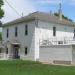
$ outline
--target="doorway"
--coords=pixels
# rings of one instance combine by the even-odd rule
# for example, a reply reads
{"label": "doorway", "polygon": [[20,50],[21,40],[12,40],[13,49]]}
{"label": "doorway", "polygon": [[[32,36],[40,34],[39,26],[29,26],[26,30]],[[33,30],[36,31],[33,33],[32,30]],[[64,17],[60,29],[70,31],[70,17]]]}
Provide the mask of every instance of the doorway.
{"label": "doorway", "polygon": [[19,45],[14,45],[13,50],[13,58],[16,59],[20,59],[19,52]]}

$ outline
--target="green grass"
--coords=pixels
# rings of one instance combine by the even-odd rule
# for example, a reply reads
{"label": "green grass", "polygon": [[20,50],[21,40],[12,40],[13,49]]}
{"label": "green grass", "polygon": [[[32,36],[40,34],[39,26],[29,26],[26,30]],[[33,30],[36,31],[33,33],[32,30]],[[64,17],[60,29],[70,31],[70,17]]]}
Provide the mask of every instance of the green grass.
{"label": "green grass", "polygon": [[16,60],[13,60],[9,61],[0,61],[0,75],[75,75],[75,67],[71,66],[55,66],[51,65],[43,64],[37,62],[29,61]]}

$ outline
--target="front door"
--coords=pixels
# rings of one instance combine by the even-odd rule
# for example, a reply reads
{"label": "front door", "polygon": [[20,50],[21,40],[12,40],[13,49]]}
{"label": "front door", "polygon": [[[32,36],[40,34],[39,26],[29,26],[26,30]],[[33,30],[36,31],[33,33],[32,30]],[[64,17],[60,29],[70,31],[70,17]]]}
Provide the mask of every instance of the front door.
{"label": "front door", "polygon": [[17,46],[14,51],[14,55],[15,59],[19,58],[19,52]]}
{"label": "front door", "polygon": [[14,48],[13,52],[14,50],[13,55],[14,59],[19,59],[19,47],[14,46]]}

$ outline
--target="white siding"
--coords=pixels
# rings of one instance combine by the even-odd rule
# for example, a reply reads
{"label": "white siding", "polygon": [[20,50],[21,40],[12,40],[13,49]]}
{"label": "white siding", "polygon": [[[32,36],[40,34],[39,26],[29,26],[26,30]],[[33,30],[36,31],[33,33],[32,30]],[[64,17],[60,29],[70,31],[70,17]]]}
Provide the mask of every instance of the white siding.
{"label": "white siding", "polygon": [[40,55],[39,60],[43,62],[53,63],[53,61],[71,61],[72,63],[72,47],[71,46],[63,45],[58,45],[60,46],[56,46],[44,47],[40,47]]}
{"label": "white siding", "polygon": [[[4,27],[3,28],[3,38],[4,42],[9,41],[12,43],[15,41],[13,40],[18,40],[19,41],[21,46],[20,51],[20,58],[26,60],[38,60],[39,58],[39,54],[40,50],[39,49],[40,45],[39,44],[39,40],[42,39],[42,40],[45,39],[53,38],[53,27],[56,27],[56,35],[57,39],[59,37],[73,37],[74,36],[73,29],[74,31],[74,27],[73,27],[66,25],[55,24],[41,21],[38,21],[38,25],[36,27],[35,22],[36,21],[31,21],[33,22],[24,22],[13,25],[8,26]],[[25,36],[25,27],[26,23],[28,26],[28,34],[29,35]],[[18,28],[18,37],[15,37],[15,29],[16,25]],[[6,31],[8,27],[9,29],[9,38],[6,37]],[[25,55],[25,49],[26,45],[28,48],[28,55]]]}
{"label": "white siding", "polygon": [[73,45],[72,48],[72,64],[75,64],[75,45]]}
{"label": "white siding", "polygon": [[66,25],[54,24],[41,21],[40,20],[38,25],[40,26],[38,26],[39,30],[40,38],[49,38],[53,37],[53,27],[56,27],[56,37],[73,37],[74,35],[73,31],[74,33],[74,27],[73,27]]}
{"label": "white siding", "polygon": [[[35,50],[34,52],[35,48],[35,41],[34,43],[35,39],[34,41],[35,37],[35,21],[31,21],[33,22],[27,22],[19,23],[14,25],[3,27],[3,38],[4,42],[8,41],[8,40],[12,43],[14,43],[14,40],[18,40],[19,41],[21,46],[20,51],[20,58],[26,60],[34,60],[35,56],[34,57],[35,53]],[[25,32],[25,27],[26,23],[28,26],[28,34],[26,37]],[[16,25],[18,28],[18,35],[19,36],[15,37],[15,29]],[[6,38],[6,29],[9,28],[9,38]],[[25,49],[26,45],[28,48],[28,53],[29,54],[25,55]]]}
{"label": "white siding", "polygon": [[39,36],[40,38],[39,29],[37,28],[35,28],[35,60],[38,60],[39,58],[39,46],[40,48],[39,41]]}
{"label": "white siding", "polygon": [[74,35],[73,31],[74,33],[74,27],[73,27],[66,25],[62,25],[50,23],[41,21],[38,21],[38,25],[35,29],[35,58],[38,59],[39,57],[39,42],[41,38],[42,40],[45,39],[53,38],[53,27],[56,27],[56,36],[57,38],[61,38],[62,36],[62,38],[67,37],[73,37]]}

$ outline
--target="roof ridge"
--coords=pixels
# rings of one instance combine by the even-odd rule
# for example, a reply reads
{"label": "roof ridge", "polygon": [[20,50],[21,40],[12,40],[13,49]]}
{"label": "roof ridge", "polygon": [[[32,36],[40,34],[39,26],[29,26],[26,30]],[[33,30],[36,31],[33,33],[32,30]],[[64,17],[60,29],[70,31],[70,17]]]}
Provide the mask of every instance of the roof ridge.
{"label": "roof ridge", "polygon": [[26,16],[16,19],[10,22],[5,23],[4,25],[6,25],[11,24],[9,25],[20,22],[27,20],[33,19],[37,19],[49,22],[54,23],[58,23],[64,25],[62,24],[67,25],[75,25],[75,23],[73,22],[71,22],[67,20],[63,19],[61,21],[58,19],[60,18],[54,15],[50,15],[49,13],[38,11],[31,13]]}

